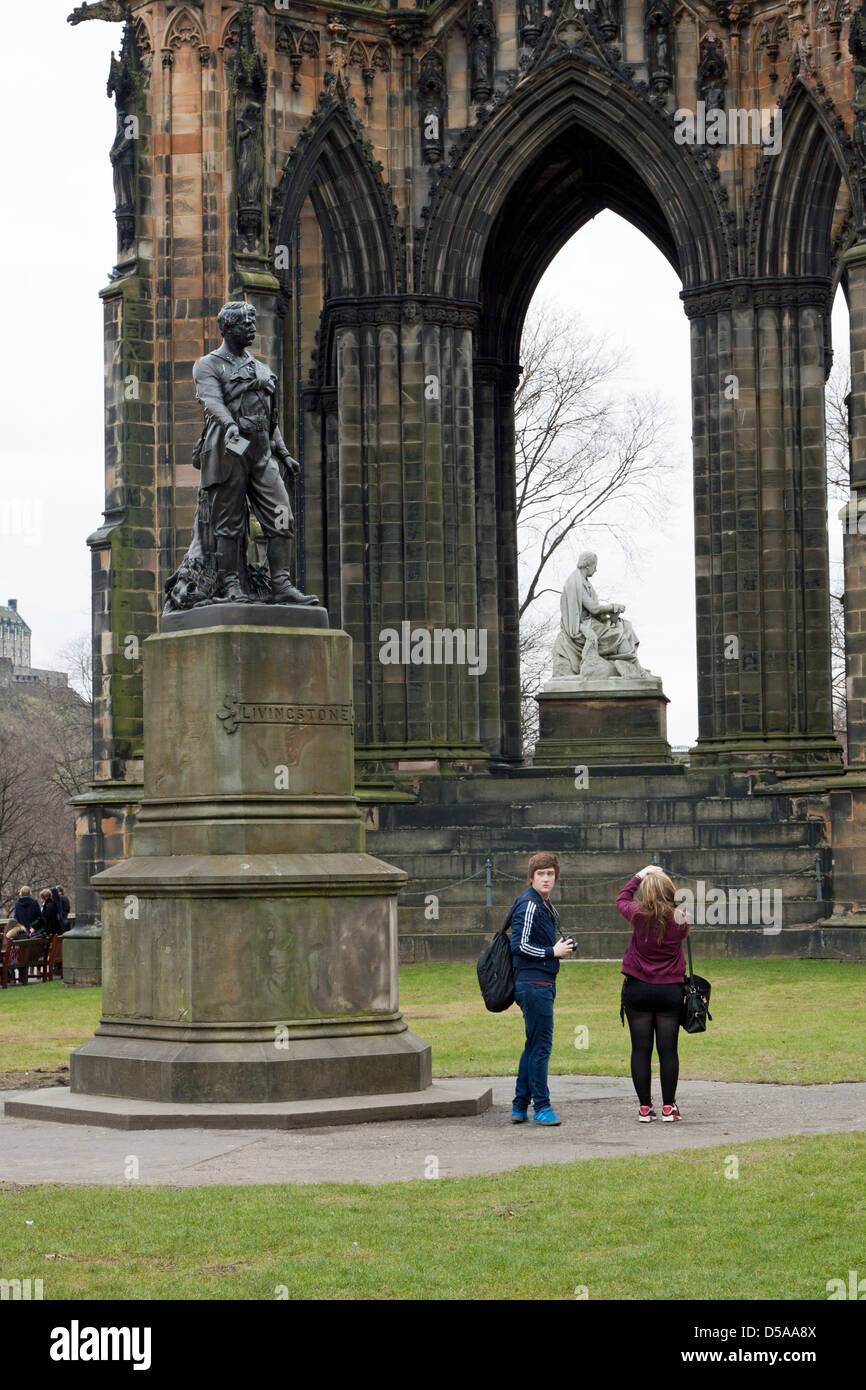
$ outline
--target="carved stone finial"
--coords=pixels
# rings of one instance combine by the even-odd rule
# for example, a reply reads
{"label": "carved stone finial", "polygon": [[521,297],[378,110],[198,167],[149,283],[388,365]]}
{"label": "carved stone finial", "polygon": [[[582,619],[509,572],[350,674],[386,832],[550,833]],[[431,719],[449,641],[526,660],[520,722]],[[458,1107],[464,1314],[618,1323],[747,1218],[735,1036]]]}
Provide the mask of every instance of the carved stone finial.
{"label": "carved stone finial", "polygon": [[606,43],[611,44],[615,43],[619,37],[621,22],[620,0],[595,0],[595,13],[601,34]]}
{"label": "carved stone finial", "polygon": [[528,48],[533,48],[540,37],[544,16],[544,6],[541,0],[520,0],[519,11],[519,37],[521,46]]}
{"label": "carved stone finial", "polygon": [[250,0],[244,0],[239,17],[237,47],[234,59],[234,71],[238,85],[243,85],[249,95],[253,95],[260,99],[264,96],[267,83],[266,63],[257,46],[253,23],[253,16]]}
{"label": "carved stone finial", "polygon": [[85,21],[97,19],[109,22],[121,22],[128,18],[130,12],[127,0],[96,0],[96,3],[84,3],[76,7],[67,18],[67,22],[73,26]]}
{"label": "carved stone finial", "polygon": [[395,12],[400,16],[389,21],[389,31],[393,43],[403,49],[404,54],[410,54],[418,43],[427,24],[427,16],[425,12],[420,10],[416,11],[407,10]]}
{"label": "carved stone finial", "polygon": [[328,20],[327,28],[332,40],[326,58],[329,71],[325,75],[325,87],[329,94],[343,100],[348,96],[349,82],[348,59],[348,46],[349,30],[348,26],[339,15],[331,15]]}

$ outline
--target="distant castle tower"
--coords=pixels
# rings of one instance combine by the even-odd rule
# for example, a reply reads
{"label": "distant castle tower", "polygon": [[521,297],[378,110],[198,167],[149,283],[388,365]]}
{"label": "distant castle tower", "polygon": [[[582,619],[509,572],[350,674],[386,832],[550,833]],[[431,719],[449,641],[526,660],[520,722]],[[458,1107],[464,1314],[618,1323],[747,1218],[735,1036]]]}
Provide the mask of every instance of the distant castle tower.
{"label": "distant castle tower", "polygon": [[68,684],[68,673],[31,667],[31,630],[18,611],[18,601],[12,597],[5,606],[0,605],[0,691],[7,692],[24,689],[28,693],[39,695],[44,688],[66,688]]}
{"label": "distant castle tower", "polygon": [[0,658],[10,659],[15,668],[30,668],[31,660],[31,630],[18,612],[17,599],[10,598],[6,606],[0,606]]}

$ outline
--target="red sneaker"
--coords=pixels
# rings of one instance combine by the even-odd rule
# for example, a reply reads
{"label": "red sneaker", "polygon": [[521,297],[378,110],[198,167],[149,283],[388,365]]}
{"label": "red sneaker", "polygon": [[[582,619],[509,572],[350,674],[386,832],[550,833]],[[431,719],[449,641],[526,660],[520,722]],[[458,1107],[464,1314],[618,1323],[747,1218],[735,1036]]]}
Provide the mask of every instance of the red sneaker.
{"label": "red sneaker", "polygon": [[640,1106],[638,1118],[640,1122],[650,1123],[657,1118],[653,1107],[651,1106]]}
{"label": "red sneaker", "polygon": [[675,1101],[672,1105],[664,1105],[662,1111],[662,1122],[675,1122],[681,1120],[681,1116]]}

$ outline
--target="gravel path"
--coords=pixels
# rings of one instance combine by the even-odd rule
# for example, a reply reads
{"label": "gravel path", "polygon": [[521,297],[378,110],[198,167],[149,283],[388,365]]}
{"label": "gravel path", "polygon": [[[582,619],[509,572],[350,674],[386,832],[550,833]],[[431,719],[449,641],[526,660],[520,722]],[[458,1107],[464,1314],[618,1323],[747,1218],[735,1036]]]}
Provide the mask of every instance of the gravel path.
{"label": "gravel path", "polygon": [[[723,1144],[734,1153],[736,1144],[755,1138],[866,1130],[866,1082],[805,1086],[695,1081],[682,1083],[677,1097],[685,1119],[679,1124],[638,1125],[632,1084],[626,1078],[551,1077],[552,1097],[563,1124],[553,1130],[509,1124],[513,1078],[490,1078],[495,1104],[485,1115],[468,1118],[378,1123],[290,1132],[180,1130],[123,1132],[101,1128],[7,1118],[0,1121],[0,1179],[23,1184],[57,1182],[61,1172],[67,1183],[128,1185],[131,1157],[137,1160],[137,1180],[145,1184],[179,1186],[338,1182],[378,1183],[436,1176],[442,1178],[503,1172],[525,1165],[567,1162],[586,1158],[675,1151]],[[6,1091],[2,1101],[24,1093]]]}

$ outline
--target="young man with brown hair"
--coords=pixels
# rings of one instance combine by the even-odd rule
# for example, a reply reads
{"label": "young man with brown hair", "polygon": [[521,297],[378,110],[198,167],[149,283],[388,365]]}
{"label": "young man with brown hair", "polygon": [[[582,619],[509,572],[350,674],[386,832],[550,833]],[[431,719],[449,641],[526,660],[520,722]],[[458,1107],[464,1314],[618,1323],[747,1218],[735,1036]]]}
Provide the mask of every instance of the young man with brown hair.
{"label": "young man with brown hair", "polygon": [[520,894],[512,910],[511,941],[515,980],[515,1000],[524,1015],[526,1041],[520,1061],[511,1118],[515,1124],[527,1121],[530,1099],[535,1107],[534,1123],[553,1126],[562,1123],[551,1107],[548,1086],[548,1066],[553,1040],[553,1007],[556,991],[555,981],[561,959],[571,955],[575,945],[570,938],[557,941],[558,914],[548,898],[561,872],[556,854],[541,852],[530,857],[528,873],[529,887]]}

